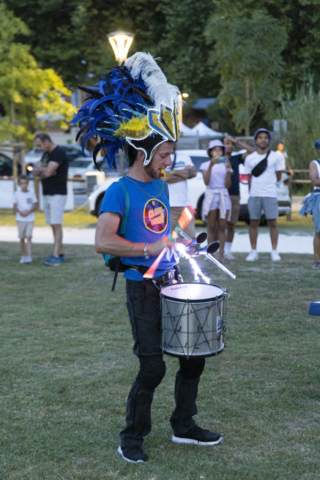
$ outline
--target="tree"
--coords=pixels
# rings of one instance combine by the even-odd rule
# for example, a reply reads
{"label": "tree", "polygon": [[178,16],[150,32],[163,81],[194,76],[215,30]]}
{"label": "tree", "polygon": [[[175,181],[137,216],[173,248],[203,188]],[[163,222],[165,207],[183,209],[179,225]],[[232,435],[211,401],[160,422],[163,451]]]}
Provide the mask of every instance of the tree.
{"label": "tree", "polygon": [[0,103],[5,113],[0,122],[0,140],[7,140],[13,138],[31,143],[35,130],[42,125],[38,118],[48,113],[52,118],[57,117],[56,124],[62,127],[67,127],[66,121],[70,120],[74,112],[73,108],[70,103],[64,101],[61,95],[70,95],[70,91],[66,89],[61,78],[51,69],[39,69],[37,63],[29,51],[30,47],[14,41],[17,35],[28,35],[29,31],[25,24],[5,8],[4,4],[0,4]]}
{"label": "tree", "polygon": [[279,95],[281,86],[280,81],[283,70],[283,61],[281,55],[287,41],[287,36],[284,28],[272,17],[262,12],[254,12],[251,18],[246,18],[239,16],[228,19],[217,14],[212,16],[208,25],[206,32],[207,37],[215,39],[215,48],[210,57],[212,62],[216,64],[220,76],[221,90],[218,98],[221,105],[228,106],[237,129],[244,130],[246,135],[250,135],[250,123],[260,109],[266,113],[273,107],[274,101]]}
{"label": "tree", "polygon": [[[77,0],[6,0],[7,5],[28,25],[31,33],[29,39],[35,57],[42,67],[51,67],[61,76],[69,87],[74,88],[78,83],[95,84],[98,78],[107,68],[115,65],[114,56],[107,38],[107,33],[120,29],[134,33],[135,38],[129,54],[139,51],[147,51],[156,56],[164,58],[161,67],[167,76],[169,82],[177,84],[182,91],[193,92],[201,96],[216,96],[219,83],[213,67],[208,64],[208,50],[213,47],[205,43],[204,34],[208,13],[213,7],[212,0],[183,0],[179,2],[164,0],[160,3],[155,0],[110,0],[94,0],[85,0],[81,2]],[[95,77],[88,79],[88,74]]]}
{"label": "tree", "polygon": [[280,118],[286,119],[288,131],[282,133],[285,140],[285,147],[289,157],[290,164],[293,168],[300,169],[307,169],[310,161],[316,158],[317,153],[314,147],[314,143],[320,136],[319,132],[320,116],[320,94],[313,91],[313,82],[311,81],[308,86],[301,88],[294,98],[284,98],[279,112]]}

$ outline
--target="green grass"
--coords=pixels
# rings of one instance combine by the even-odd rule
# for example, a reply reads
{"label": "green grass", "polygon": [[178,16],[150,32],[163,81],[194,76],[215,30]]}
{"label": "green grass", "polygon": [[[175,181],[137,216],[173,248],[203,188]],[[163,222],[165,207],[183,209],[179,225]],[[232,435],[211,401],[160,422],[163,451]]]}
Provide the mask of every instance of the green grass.
{"label": "green grass", "polygon": [[[177,359],[166,356],[167,374],[155,395],[152,413],[153,430],[144,443],[149,459],[146,465],[134,465],[124,462],[117,453],[119,431],[124,425],[126,397],[139,365],[132,353],[132,339],[125,306],[124,281],[121,275],[114,294],[110,292],[113,277],[93,248],[84,246],[67,246],[68,261],[54,269],[42,266],[39,261],[50,252],[49,246],[35,245],[33,265],[19,265],[18,244],[0,243],[1,283],[0,467],[0,480],[101,480],[178,480],[215,479],[311,480],[319,478],[320,462],[320,388],[319,347],[320,319],[308,316],[308,302],[319,299],[319,272],[311,270],[312,255],[282,255],[282,263],[272,264],[268,254],[260,254],[258,263],[247,265],[244,254],[237,256],[238,260],[228,265],[237,276],[235,282],[206,261],[201,265],[217,285],[229,288],[227,346],[219,358],[209,358],[199,386],[197,423],[224,435],[224,443],[217,447],[180,446],[172,443],[169,419],[173,406],[173,390]],[[192,279],[187,262],[181,266],[186,280]]]}
{"label": "green grass", "polygon": [[[90,214],[88,208],[83,208],[73,210],[75,211],[65,213],[63,219],[63,227],[86,228],[95,228],[97,221],[97,217]],[[0,212],[0,226],[16,226],[15,214],[12,209],[4,210],[3,208]],[[34,213],[36,217],[34,225],[38,227],[47,226],[43,212],[38,211]]]}
{"label": "green grass", "polygon": [[[85,228],[96,228],[97,219],[98,218],[90,214],[88,208],[83,208],[72,212],[67,212],[64,214],[63,225],[64,227]],[[314,230],[314,224],[312,218],[312,216],[302,217],[297,212],[293,212],[291,222],[287,221],[285,216],[279,217],[278,222],[280,232],[290,230],[303,232],[310,234],[310,230]],[[16,226],[15,215],[12,210],[0,210],[0,226]],[[43,212],[36,212],[35,226],[47,226]],[[245,222],[238,222],[235,230],[239,232],[247,232],[248,228]],[[197,222],[200,226],[202,222]]]}

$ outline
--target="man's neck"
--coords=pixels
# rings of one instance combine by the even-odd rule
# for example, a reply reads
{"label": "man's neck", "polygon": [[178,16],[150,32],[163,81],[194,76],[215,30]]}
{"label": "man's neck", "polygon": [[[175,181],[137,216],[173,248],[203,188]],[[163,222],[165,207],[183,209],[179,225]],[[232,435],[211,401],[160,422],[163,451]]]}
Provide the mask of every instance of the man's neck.
{"label": "man's neck", "polygon": [[264,154],[266,154],[268,151],[269,150],[268,147],[264,149],[262,149],[259,147],[257,147],[257,153],[261,155]]}
{"label": "man's neck", "polygon": [[148,175],[141,162],[141,165],[137,160],[131,168],[130,168],[128,176],[136,180],[143,182],[151,182],[152,178]]}
{"label": "man's neck", "polygon": [[52,143],[49,150],[48,149],[48,153],[50,153],[55,149],[57,145],[53,143]]}

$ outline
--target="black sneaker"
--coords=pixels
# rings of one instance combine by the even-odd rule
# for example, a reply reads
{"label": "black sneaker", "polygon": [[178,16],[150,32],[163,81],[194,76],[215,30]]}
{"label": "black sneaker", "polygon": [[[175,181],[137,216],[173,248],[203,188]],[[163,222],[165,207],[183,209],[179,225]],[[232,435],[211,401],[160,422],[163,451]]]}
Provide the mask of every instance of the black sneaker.
{"label": "black sneaker", "polygon": [[177,435],[172,435],[172,441],[179,444],[186,444],[207,445],[215,445],[221,443],[222,437],[220,434],[214,433],[208,430],[205,430],[200,427],[196,425],[187,432],[183,434]]}
{"label": "black sneaker", "polygon": [[147,456],[144,452],[141,446],[136,446],[124,448],[122,449],[119,445],[118,452],[122,457],[125,460],[132,463],[143,463],[147,460]]}

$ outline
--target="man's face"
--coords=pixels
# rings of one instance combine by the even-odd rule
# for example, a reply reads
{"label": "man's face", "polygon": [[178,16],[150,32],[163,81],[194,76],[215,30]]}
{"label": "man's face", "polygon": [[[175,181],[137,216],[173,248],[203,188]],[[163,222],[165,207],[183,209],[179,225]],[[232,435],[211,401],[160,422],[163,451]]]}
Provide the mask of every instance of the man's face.
{"label": "man's face", "polygon": [[44,140],[43,142],[38,138],[36,138],[35,143],[35,147],[39,150],[45,153],[46,152],[48,152],[50,148],[50,142],[48,140]]}
{"label": "man's face", "polygon": [[229,153],[233,152],[234,150],[234,144],[230,139],[226,138],[225,138],[223,142],[226,149],[226,152]]}
{"label": "man's face", "polygon": [[145,170],[150,177],[154,179],[161,179],[161,170],[164,170],[172,164],[170,156],[173,154],[173,142],[165,142],[158,146],[155,152],[149,165],[145,167]]}
{"label": "man's face", "polygon": [[255,140],[256,145],[263,150],[267,148],[269,145],[269,138],[268,134],[264,132],[260,132],[257,136]]}

